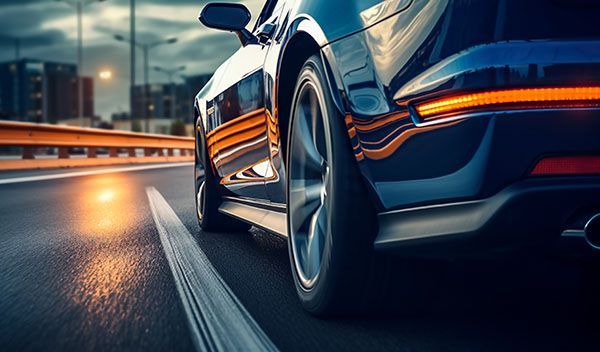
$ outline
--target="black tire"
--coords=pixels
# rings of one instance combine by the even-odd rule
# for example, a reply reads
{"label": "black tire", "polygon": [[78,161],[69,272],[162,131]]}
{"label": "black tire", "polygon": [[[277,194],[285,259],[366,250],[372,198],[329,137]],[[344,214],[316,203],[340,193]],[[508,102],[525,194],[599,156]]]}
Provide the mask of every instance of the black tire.
{"label": "black tire", "polygon": [[211,232],[246,231],[250,228],[249,224],[225,215],[219,212],[218,209],[222,202],[222,198],[218,188],[217,179],[214,173],[213,169],[210,165],[208,152],[205,146],[204,139],[200,133],[197,133],[196,140],[195,163],[195,187],[196,213],[199,225],[202,230]]}
{"label": "black tire", "polygon": [[[374,294],[383,282],[378,277],[384,273],[377,265],[372,246],[377,227],[376,214],[369,198],[350,144],[344,118],[337,110],[327,86],[322,60],[317,54],[309,58],[299,73],[291,110],[287,151],[287,187],[289,250],[292,271],[297,293],[304,308],[311,313],[318,316],[344,315],[359,313],[370,305]],[[311,219],[302,218],[309,212],[300,208],[301,200],[305,200],[304,208],[313,203],[309,197],[309,187],[314,188],[312,181],[308,181],[311,168],[302,165],[312,163],[310,153],[302,136],[306,136],[306,129],[301,124],[306,118],[305,98],[314,101],[313,95],[320,101],[322,126],[313,121],[312,140],[321,157],[323,183],[320,198],[323,205],[319,206]],[[307,279],[317,266],[316,261],[310,259],[315,249],[322,247],[322,254],[316,277]],[[320,231],[325,233],[323,242],[316,244],[312,243]],[[310,223],[308,232],[314,229],[313,235],[302,235],[307,223]],[[324,146],[316,131],[323,129]],[[327,215],[321,215],[325,208]],[[327,155],[323,156],[323,147]],[[295,186],[302,184],[306,187]]]}

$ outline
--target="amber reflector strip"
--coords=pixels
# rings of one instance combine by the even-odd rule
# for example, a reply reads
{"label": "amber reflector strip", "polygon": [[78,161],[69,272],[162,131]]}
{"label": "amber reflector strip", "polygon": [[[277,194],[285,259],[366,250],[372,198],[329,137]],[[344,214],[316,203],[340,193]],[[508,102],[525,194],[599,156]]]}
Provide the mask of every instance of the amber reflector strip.
{"label": "amber reflector strip", "polygon": [[531,172],[531,175],[573,175],[600,174],[600,156],[574,156],[570,157],[548,157],[539,161]]}
{"label": "amber reflector strip", "polygon": [[517,104],[521,104],[528,108],[572,107],[576,107],[584,105],[591,102],[596,103],[600,103],[600,86],[592,86],[588,87],[571,87],[537,88],[512,89],[473,93],[444,98],[416,105],[416,109],[422,118],[428,118],[433,116],[478,109],[488,107],[499,105],[509,105],[516,104],[518,108],[522,108]]}

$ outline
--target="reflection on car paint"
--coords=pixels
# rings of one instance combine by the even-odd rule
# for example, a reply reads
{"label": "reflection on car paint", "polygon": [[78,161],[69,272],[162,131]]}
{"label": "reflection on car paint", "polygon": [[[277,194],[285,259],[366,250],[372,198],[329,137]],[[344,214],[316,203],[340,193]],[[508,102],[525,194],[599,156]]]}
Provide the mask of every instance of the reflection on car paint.
{"label": "reflection on car paint", "polygon": [[220,182],[224,185],[240,184],[241,183],[255,183],[260,184],[265,181],[277,181],[279,177],[272,166],[270,159],[265,159],[260,161],[256,164],[250,165],[236,172],[223,176]]}
{"label": "reflection on car paint", "polygon": [[209,149],[213,148],[213,154],[211,157],[216,165],[222,169],[229,169],[228,163],[257,148],[266,148],[266,133],[265,128],[266,120],[265,109],[261,108],[247,114],[237,117],[218,127],[206,135]]}
{"label": "reflection on car paint", "polygon": [[398,112],[384,115],[372,121],[362,121],[358,119],[354,119],[347,113],[345,120],[354,153],[357,160],[362,161],[365,157],[374,160],[378,160],[386,158],[393,154],[404,143],[413,136],[426,132],[458,124],[461,121],[453,121],[443,124],[433,126],[417,127],[412,121],[409,112]]}

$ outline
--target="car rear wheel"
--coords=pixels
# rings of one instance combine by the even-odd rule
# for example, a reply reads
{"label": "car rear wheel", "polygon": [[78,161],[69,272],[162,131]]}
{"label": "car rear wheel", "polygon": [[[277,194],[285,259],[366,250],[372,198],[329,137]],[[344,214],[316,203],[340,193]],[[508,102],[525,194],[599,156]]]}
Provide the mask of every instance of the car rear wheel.
{"label": "car rear wheel", "polygon": [[327,89],[322,61],[316,54],[307,61],[300,72],[295,91],[290,120],[290,137],[288,143],[287,208],[290,259],[298,295],[305,309],[316,315],[334,315],[352,312],[368,303],[370,295],[364,293],[374,277],[372,244],[376,226],[376,217],[350,146],[343,116],[335,109],[330,93]]}
{"label": "car rear wheel", "polygon": [[210,164],[210,159],[201,135],[202,134],[198,134],[196,139],[197,143],[195,161],[195,187],[196,213],[199,225],[203,230],[214,232],[237,231],[246,231],[250,228],[249,224],[227,216],[219,212],[219,207],[222,202],[221,195],[218,188],[217,179]]}

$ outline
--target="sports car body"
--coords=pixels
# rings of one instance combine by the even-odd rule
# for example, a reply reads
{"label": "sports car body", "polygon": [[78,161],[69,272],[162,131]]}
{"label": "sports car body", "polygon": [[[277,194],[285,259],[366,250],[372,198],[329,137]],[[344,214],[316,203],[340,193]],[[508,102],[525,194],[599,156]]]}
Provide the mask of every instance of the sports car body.
{"label": "sports car body", "polygon": [[378,252],[387,251],[409,256],[450,256],[500,252],[529,247],[544,248],[565,237],[579,238],[592,249],[600,246],[600,147],[600,2],[585,0],[268,0],[251,30],[246,28],[252,16],[240,3],[210,3],[203,8],[199,20],[206,26],[236,33],[243,46],[221,66],[195,100],[197,119],[196,182],[198,217],[204,230],[242,229],[251,224],[289,239],[290,258],[298,294],[305,308],[318,315],[348,310],[361,303]]}

